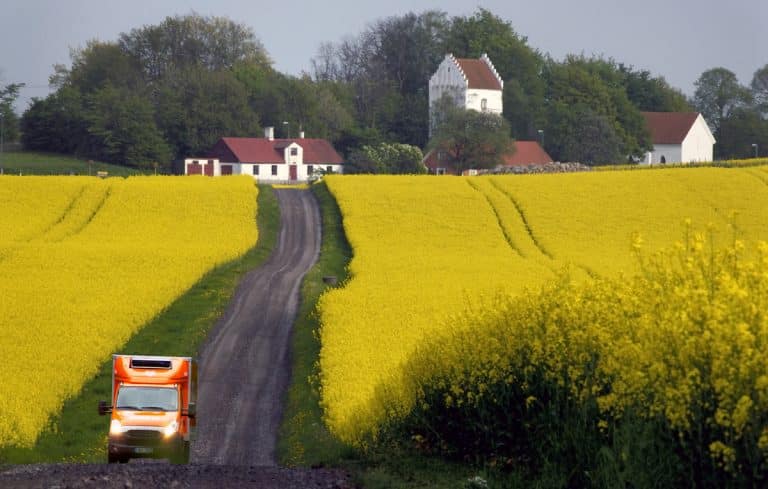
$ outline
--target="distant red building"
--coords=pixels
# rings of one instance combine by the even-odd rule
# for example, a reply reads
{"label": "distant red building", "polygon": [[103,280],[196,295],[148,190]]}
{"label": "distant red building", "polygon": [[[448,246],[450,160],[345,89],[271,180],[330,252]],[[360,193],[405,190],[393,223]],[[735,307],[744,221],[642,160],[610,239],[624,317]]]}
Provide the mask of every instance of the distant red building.
{"label": "distant red building", "polygon": [[[514,141],[515,151],[502,156],[503,162],[500,167],[524,166],[531,165],[538,165],[552,163],[553,161],[547,152],[535,141]],[[440,175],[445,174],[449,174],[453,175],[457,174],[454,163],[454,158],[450,153],[446,152],[432,150],[424,157],[424,162],[430,173]],[[465,173],[473,174],[474,172],[471,170]]]}

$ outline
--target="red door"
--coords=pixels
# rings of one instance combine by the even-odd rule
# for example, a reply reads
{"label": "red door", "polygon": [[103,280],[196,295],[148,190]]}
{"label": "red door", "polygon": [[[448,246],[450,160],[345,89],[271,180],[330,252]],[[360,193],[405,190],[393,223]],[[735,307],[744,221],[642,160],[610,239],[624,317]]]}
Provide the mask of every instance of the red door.
{"label": "red door", "polygon": [[291,165],[289,168],[289,177],[291,181],[293,181],[297,180],[297,165]]}
{"label": "red door", "polygon": [[201,175],[202,173],[202,167],[200,164],[195,162],[196,163],[191,163],[187,165],[187,174],[190,175]]}
{"label": "red door", "polygon": [[232,165],[221,165],[221,175],[232,175]]}

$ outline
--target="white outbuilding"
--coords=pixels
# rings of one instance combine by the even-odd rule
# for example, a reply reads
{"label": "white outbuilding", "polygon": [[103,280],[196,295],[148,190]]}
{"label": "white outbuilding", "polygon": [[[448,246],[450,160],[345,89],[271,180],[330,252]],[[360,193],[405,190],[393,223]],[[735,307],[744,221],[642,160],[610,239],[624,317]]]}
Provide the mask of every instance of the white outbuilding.
{"label": "white outbuilding", "polygon": [[713,160],[713,147],[716,141],[702,114],[694,112],[642,112],[654,145],[653,151],[647,152],[643,164],[708,162]]}

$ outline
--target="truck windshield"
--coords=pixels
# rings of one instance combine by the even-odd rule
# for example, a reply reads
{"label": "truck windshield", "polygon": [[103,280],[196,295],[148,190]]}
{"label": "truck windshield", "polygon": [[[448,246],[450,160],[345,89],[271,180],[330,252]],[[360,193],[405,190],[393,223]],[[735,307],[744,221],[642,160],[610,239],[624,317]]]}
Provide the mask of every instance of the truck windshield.
{"label": "truck windshield", "polygon": [[117,409],[146,410],[169,411],[176,411],[178,408],[178,392],[176,388],[158,387],[146,387],[124,386],[119,389],[117,400]]}

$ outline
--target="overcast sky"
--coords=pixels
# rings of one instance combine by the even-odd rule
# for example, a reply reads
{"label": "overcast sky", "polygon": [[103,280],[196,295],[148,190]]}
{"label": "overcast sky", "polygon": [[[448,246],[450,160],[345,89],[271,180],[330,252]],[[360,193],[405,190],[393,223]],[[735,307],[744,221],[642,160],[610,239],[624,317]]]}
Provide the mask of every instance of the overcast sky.
{"label": "overcast sky", "polygon": [[768,63],[768,0],[537,0],[533,1],[495,0],[474,1],[470,0],[390,0],[370,2],[361,0],[328,0],[315,2],[288,0],[0,0],[0,84],[26,82],[17,108],[24,111],[31,96],[46,96],[48,79],[54,63],[69,63],[69,49],[83,46],[89,38],[113,42],[119,34],[144,25],[158,24],[167,16],[194,11],[202,15],[224,16],[250,26],[267,49],[278,71],[295,75],[310,70],[310,62],[321,42],[338,40],[358,33],[368,24],[379,18],[439,8],[451,15],[471,15],[479,5],[510,22],[518,33],[527,37],[531,46],[558,59],[570,53],[603,55],[665,77],[671,85],[691,96],[694,82],[703,71],[720,65],[735,72],[742,84],[748,85],[755,70]]}

